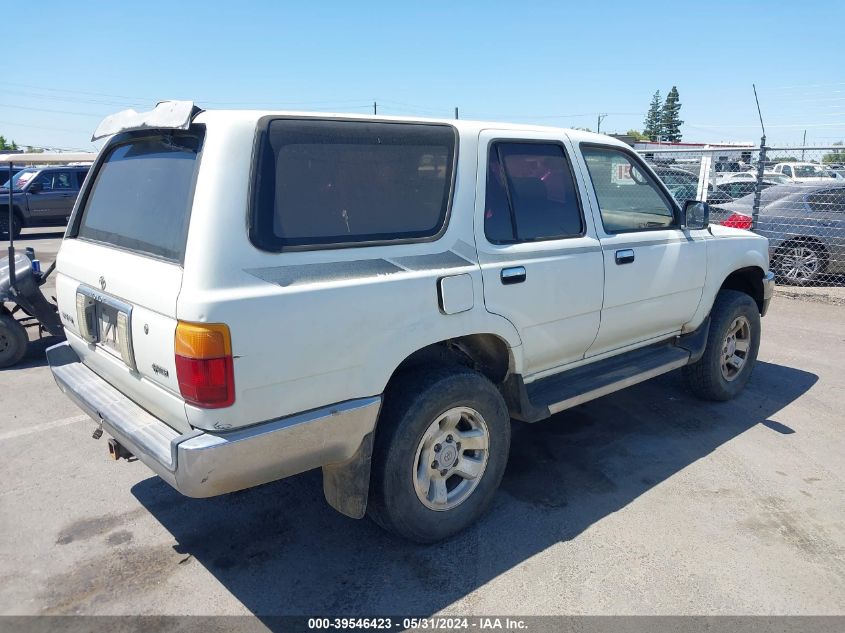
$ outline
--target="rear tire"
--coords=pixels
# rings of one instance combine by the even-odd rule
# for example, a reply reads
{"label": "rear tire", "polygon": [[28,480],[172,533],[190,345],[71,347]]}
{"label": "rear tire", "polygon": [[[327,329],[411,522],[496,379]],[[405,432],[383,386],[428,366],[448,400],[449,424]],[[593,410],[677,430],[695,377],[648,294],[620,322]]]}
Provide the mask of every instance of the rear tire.
{"label": "rear tire", "polygon": [[744,387],[750,378],[758,355],[761,329],[759,309],[755,301],[747,294],[732,290],[723,290],[718,293],[712,309],[708,338],[703,356],[696,362],[683,368],[682,372],[688,388],[699,398],[714,401],[726,401],[736,396]]}
{"label": "rear tire", "polygon": [[[9,226],[8,211],[0,212],[0,239],[9,240]],[[12,218],[13,222],[13,238],[17,240],[20,236],[22,228],[20,217],[15,213]]]}
{"label": "rear tire", "polygon": [[488,508],[500,483],[507,462],[510,440],[510,418],[503,398],[494,385],[483,376],[467,368],[456,367],[429,367],[396,378],[389,387],[377,428],[373,458],[368,514],[380,526],[405,538],[422,543],[432,543],[456,534],[478,519]]}
{"label": "rear tire", "polygon": [[28,340],[25,328],[9,314],[0,314],[0,368],[12,366],[20,361],[25,355],[27,350]]}

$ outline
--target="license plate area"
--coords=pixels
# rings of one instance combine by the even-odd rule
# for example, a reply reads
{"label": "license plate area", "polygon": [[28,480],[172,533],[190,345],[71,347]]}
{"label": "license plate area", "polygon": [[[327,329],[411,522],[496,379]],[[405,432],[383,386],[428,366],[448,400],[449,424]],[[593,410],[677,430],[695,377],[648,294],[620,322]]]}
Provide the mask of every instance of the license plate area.
{"label": "license plate area", "polygon": [[[127,332],[120,332],[118,326],[118,317],[121,311],[115,307],[101,302],[95,302],[94,307],[96,317],[97,333],[97,345],[113,355],[121,358],[121,337],[126,336]],[[128,315],[124,313],[124,318],[128,319]]]}
{"label": "license plate area", "polygon": [[131,324],[132,306],[87,286],[80,286],[77,291],[77,308],[80,333],[88,343],[121,360],[130,368],[135,369],[135,361],[131,338]]}

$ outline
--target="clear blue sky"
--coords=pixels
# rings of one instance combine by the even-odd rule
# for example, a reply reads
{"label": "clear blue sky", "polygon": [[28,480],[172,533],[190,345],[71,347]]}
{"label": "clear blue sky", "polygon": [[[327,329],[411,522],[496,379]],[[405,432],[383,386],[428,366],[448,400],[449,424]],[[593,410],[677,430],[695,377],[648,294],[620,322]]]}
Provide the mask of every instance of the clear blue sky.
{"label": "clear blue sky", "polygon": [[265,107],[352,112],[369,112],[375,99],[382,113],[451,117],[456,105],[462,117],[595,128],[597,113],[608,113],[601,130],[623,132],[640,126],[654,90],[663,95],[676,84],[681,96],[684,141],[758,141],[760,134],[751,85],[757,83],[770,142],[798,144],[806,127],[808,145],[845,140],[845,59],[842,49],[845,2],[838,0],[663,2],[602,1],[560,2],[399,2],[287,2],[148,0],[137,2],[77,2],[40,0],[29,10],[18,3],[13,25],[5,21],[3,74],[12,76],[0,86],[0,134],[27,145],[90,149],[90,133],[103,115],[128,107],[147,109],[160,99],[191,99],[203,107]]}

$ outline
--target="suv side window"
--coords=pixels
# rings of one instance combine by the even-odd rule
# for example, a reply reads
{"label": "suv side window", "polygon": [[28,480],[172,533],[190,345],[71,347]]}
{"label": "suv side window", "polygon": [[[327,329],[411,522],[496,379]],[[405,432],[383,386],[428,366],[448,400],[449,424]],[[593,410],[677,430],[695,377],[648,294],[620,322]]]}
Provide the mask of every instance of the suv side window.
{"label": "suv side window", "polygon": [[320,120],[273,119],[268,121],[260,142],[255,170],[254,200],[250,233],[253,244],[265,250],[280,251],[289,247],[317,247],[321,245],[351,246],[363,243],[433,239],[443,230],[450,204],[457,139],[455,129],[448,125]]}
{"label": "suv side window", "polygon": [[600,208],[600,213],[605,230],[609,233],[665,228],[673,226],[675,222],[673,205],[664,195],[650,175],[642,169],[639,163],[625,152],[614,148],[606,147],[582,146],[582,151]]}
{"label": "suv side window", "polygon": [[807,197],[807,203],[814,212],[841,212],[845,211],[845,188],[837,188],[815,192]]}
{"label": "suv side window", "polygon": [[484,221],[485,235],[491,243],[500,244],[559,239],[581,235],[585,229],[571,167],[562,147],[555,143],[517,142],[493,142],[489,149]]}
{"label": "suv side window", "polygon": [[54,171],[42,173],[39,177],[36,182],[41,185],[43,191],[54,191],[71,190],[77,188],[75,183],[72,179],[72,174],[68,171]]}
{"label": "suv side window", "polygon": [[789,166],[783,166],[782,171],[783,174],[787,176],[792,177],[792,168]]}
{"label": "suv side window", "polygon": [[87,169],[83,169],[76,172],[77,184],[77,188],[81,188],[83,184],[89,170]]}

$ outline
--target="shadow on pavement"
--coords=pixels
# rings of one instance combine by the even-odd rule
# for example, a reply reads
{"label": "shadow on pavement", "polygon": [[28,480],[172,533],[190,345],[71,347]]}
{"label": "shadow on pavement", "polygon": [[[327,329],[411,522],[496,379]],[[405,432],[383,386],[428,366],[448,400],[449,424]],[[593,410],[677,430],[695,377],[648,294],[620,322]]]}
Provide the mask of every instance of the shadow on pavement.
{"label": "shadow on pavement", "polygon": [[433,546],[416,546],[385,533],[368,520],[354,521],[331,510],[323,500],[319,470],[242,492],[205,500],[185,499],[156,476],[134,485],[132,493],[177,540],[176,551],[190,555],[208,570],[255,615],[337,614],[367,616],[386,614],[432,615],[554,544],[575,538],[596,522],[631,503],[647,491],[757,424],[764,424],[783,434],[785,427],[770,418],[807,391],[818,379],[814,374],[760,361],[748,388],[738,399],[728,403],[704,403],[686,394],[676,372],[560,414],[535,425],[515,425],[509,465],[494,507],[478,524],[449,541]]}

